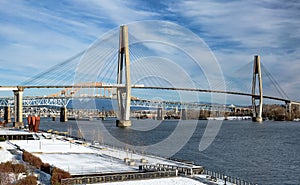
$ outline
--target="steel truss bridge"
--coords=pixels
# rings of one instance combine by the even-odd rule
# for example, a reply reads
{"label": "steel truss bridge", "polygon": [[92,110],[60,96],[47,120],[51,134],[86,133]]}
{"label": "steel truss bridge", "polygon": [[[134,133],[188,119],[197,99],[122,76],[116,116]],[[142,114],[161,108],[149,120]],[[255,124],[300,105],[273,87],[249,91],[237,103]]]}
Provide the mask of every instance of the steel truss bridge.
{"label": "steel truss bridge", "polygon": [[[146,109],[150,109],[163,108],[166,110],[178,108],[179,109],[198,110],[202,110],[219,111],[225,108],[227,112],[228,111],[232,111],[229,108],[223,105],[215,104],[211,104],[195,103],[197,102],[191,103],[187,102],[187,103],[182,102],[162,101],[152,100],[136,99],[132,99],[131,102],[131,107],[138,107]],[[92,97],[93,96],[77,97],[52,97],[32,96],[23,97],[23,107],[46,107],[59,108],[67,106],[71,100],[98,99],[109,99],[112,101],[116,101],[116,99],[109,98],[105,97],[96,96]],[[0,100],[0,107],[4,107],[8,106],[13,107],[14,105],[14,99],[11,97],[2,97]]]}

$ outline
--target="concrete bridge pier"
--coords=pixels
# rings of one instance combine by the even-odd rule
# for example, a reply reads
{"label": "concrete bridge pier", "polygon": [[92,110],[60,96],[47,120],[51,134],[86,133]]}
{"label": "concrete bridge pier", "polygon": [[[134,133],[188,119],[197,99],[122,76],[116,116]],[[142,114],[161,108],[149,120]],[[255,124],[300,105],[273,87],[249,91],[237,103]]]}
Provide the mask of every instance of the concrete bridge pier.
{"label": "concrete bridge pier", "polygon": [[118,87],[117,90],[117,96],[119,113],[118,117],[120,119],[116,121],[116,126],[119,127],[127,127],[131,126],[130,114],[131,92],[131,88],[130,67],[130,59],[129,55],[128,36],[128,27],[124,25],[120,27],[119,44],[118,63],[117,80],[117,84],[124,85],[124,87]]}
{"label": "concrete bridge pier", "polygon": [[7,123],[11,123],[11,109],[9,105],[7,106],[5,106],[4,109],[4,121]]}
{"label": "concrete bridge pier", "polygon": [[294,111],[295,117],[293,118],[300,118],[298,117],[300,114],[300,104],[296,103],[298,104],[295,104]]}
{"label": "concrete bridge pier", "polygon": [[187,109],[185,108],[184,107],[181,111],[181,120],[187,120]]}
{"label": "concrete bridge pier", "polygon": [[14,90],[13,93],[14,91],[14,121],[13,126],[19,128],[19,127],[23,127],[24,126],[23,121],[23,90],[22,88],[18,88],[18,90]]}
{"label": "concrete bridge pier", "polygon": [[[256,81],[258,77],[258,85],[259,95],[257,96],[252,96],[252,111],[253,115],[252,120],[256,122],[261,122],[263,121],[262,116],[263,98],[263,97],[262,78],[260,60],[260,56],[256,55],[258,56],[254,56],[253,74],[252,87],[252,94],[255,95],[256,93]],[[259,100],[259,104],[257,108],[256,104],[256,99],[257,99]]]}
{"label": "concrete bridge pier", "polygon": [[290,102],[286,102],[286,120],[291,121],[292,119],[292,103]]}
{"label": "concrete bridge pier", "polygon": [[164,111],[162,107],[158,107],[160,108],[157,108],[157,120],[164,120]]}
{"label": "concrete bridge pier", "polygon": [[67,108],[65,107],[61,107],[60,116],[60,122],[67,122],[68,121],[67,116]]}

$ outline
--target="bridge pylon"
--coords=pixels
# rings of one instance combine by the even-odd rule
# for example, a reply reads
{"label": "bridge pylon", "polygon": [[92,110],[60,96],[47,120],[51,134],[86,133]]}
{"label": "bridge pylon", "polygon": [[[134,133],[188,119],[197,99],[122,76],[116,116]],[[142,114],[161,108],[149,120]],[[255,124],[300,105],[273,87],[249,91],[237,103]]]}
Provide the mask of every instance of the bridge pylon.
{"label": "bridge pylon", "polygon": [[[253,75],[252,86],[252,95],[255,95],[256,93],[256,81],[258,78],[258,83],[259,95],[257,96],[252,96],[252,111],[253,115],[252,120],[257,122],[261,122],[263,121],[262,116],[263,98],[263,97],[262,78],[260,60],[260,56],[256,55],[255,57],[254,55]],[[259,104],[257,108],[256,104],[256,99],[257,99],[259,100]]]}
{"label": "bridge pylon", "polygon": [[164,108],[162,107],[158,107],[157,110],[157,120],[164,120]]}
{"label": "bridge pylon", "polygon": [[295,102],[290,100],[286,100],[288,101],[285,101],[286,107],[285,120],[290,121],[294,120],[294,118],[298,118],[297,114],[298,116],[300,112],[300,104],[299,102]]}
{"label": "bridge pylon", "polygon": [[181,120],[187,120],[187,108],[185,105],[185,107],[181,109]]}
{"label": "bridge pylon", "polygon": [[4,121],[7,123],[11,123],[11,109],[9,105],[8,105],[4,107]]}
{"label": "bridge pylon", "polygon": [[131,126],[130,114],[131,92],[130,66],[129,48],[128,43],[128,26],[124,25],[120,27],[119,44],[118,63],[117,84],[124,84],[125,82],[125,87],[121,86],[117,88],[118,113],[118,119],[116,122],[116,126],[119,127],[127,127]]}
{"label": "bridge pylon", "polygon": [[23,88],[19,88],[18,86],[18,90],[14,90],[13,93],[14,91],[14,121],[13,126],[16,127],[22,127],[24,126],[23,121],[23,90],[24,92]]}
{"label": "bridge pylon", "polygon": [[67,114],[67,110],[66,106],[62,106],[64,107],[61,107],[60,114],[60,122],[67,122],[68,120]]}

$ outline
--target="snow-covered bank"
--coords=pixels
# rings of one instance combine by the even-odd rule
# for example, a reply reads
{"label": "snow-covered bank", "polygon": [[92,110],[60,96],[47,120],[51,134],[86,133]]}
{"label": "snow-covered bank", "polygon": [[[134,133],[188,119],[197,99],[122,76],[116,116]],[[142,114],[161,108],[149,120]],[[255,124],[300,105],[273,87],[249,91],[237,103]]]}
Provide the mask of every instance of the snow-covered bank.
{"label": "snow-covered bank", "polygon": [[253,118],[250,116],[229,116],[227,117],[209,117],[206,119],[211,120],[249,120]]}
{"label": "snow-covered bank", "polygon": [[[64,138],[60,136],[54,135],[48,139],[40,134],[39,135],[40,140],[15,140],[10,142],[29,152],[39,157],[45,163],[56,166],[72,174],[81,174],[102,173],[115,172],[134,171],[138,171],[138,166],[145,163],[154,165],[159,164],[179,165],[190,167],[194,165],[189,165],[165,159],[160,157],[145,155],[117,149],[105,146],[94,146],[90,147],[90,144],[82,143],[72,140],[68,141]],[[126,158],[133,162],[131,166],[124,162],[125,157]],[[140,162],[142,158],[144,161]]]}
{"label": "snow-covered bank", "polygon": [[[40,158],[44,162],[62,169],[69,172],[73,175],[99,174],[133,172],[139,172],[139,165],[146,164],[156,166],[159,164],[163,164],[191,169],[194,167],[200,167],[171,160],[155,156],[141,154],[102,145],[93,145],[80,141],[53,134],[39,133],[35,135],[36,140],[14,140],[2,142],[0,143],[3,149],[2,152],[10,154],[6,160],[11,160],[13,157],[7,149],[23,149]],[[176,177],[141,180],[133,180],[118,182],[104,183],[107,184],[122,184],[126,185],[137,184],[156,184],[160,185],[177,184],[179,185],[190,184],[200,185],[205,184],[210,184],[213,182],[204,175],[196,177],[199,179],[193,179],[186,177]],[[43,184],[47,184],[46,180],[43,180]],[[215,184],[220,184],[218,180]],[[46,175],[45,179],[50,178]]]}
{"label": "snow-covered bank", "polygon": [[[181,177],[174,177],[172,178],[154,179],[145,180],[131,181],[115,182],[105,183],[101,183],[101,184],[112,185],[135,185],[139,184],[146,185],[205,185],[205,184],[195,180],[187,178]],[[100,184],[96,184],[99,185],[101,185]]]}
{"label": "snow-covered bank", "polygon": [[12,147],[6,142],[0,142],[0,163],[3,162],[11,161],[13,160],[13,156],[8,150],[8,149],[12,149]]}

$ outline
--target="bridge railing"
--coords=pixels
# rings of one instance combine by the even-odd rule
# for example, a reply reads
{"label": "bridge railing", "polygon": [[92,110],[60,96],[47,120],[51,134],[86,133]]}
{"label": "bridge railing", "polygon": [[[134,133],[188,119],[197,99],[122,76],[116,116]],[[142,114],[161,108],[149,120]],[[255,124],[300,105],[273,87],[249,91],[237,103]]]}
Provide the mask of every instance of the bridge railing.
{"label": "bridge railing", "polygon": [[[197,103],[175,102],[162,101],[138,100],[132,100],[131,102],[131,106],[142,107],[154,108],[163,107],[165,110],[177,108],[182,109],[182,108],[186,109],[195,110],[204,110],[217,111],[224,110],[228,112],[231,111],[229,107],[225,107],[222,105],[207,104]],[[77,98],[81,99],[82,98],[102,98],[100,97],[47,97],[33,97],[25,96],[27,97],[23,97],[23,107],[34,106],[43,106],[62,107],[67,105],[71,99]],[[14,98],[12,97],[0,97],[0,107],[10,106],[14,106]]]}
{"label": "bridge railing", "polygon": [[61,179],[61,184],[63,185],[82,184],[103,183],[112,182],[123,181],[149,179],[157,178],[174,177],[177,175],[175,171],[159,171],[155,172],[148,172],[124,173],[108,174],[100,175],[88,176],[69,178],[65,179]]}
{"label": "bridge railing", "polygon": [[[70,100],[70,98],[60,97],[59,98],[55,97],[24,97],[23,100],[23,105],[24,107],[29,106],[44,106],[61,107],[67,105]],[[4,98],[0,98],[0,107],[10,106],[14,106],[14,98],[10,97],[2,97]]]}
{"label": "bridge railing", "polygon": [[247,181],[236,177],[231,176],[227,176],[224,174],[219,172],[215,172],[210,170],[204,169],[203,174],[207,175],[209,180],[216,181],[218,179],[224,180],[224,182],[226,178],[226,182],[228,182],[238,185],[258,185],[258,184]]}

